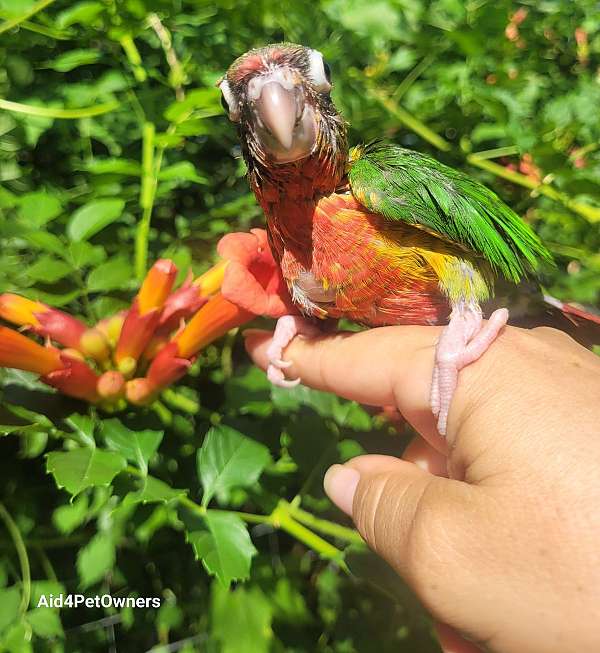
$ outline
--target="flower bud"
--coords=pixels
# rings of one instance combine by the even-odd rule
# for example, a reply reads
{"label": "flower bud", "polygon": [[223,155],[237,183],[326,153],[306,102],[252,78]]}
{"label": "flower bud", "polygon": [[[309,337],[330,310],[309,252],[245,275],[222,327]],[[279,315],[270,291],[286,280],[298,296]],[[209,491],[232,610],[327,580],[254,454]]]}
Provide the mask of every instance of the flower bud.
{"label": "flower bud", "polygon": [[97,328],[90,328],[83,333],[80,339],[80,350],[86,355],[98,361],[104,361],[110,356],[110,348],[106,336]]}
{"label": "flower bud", "polygon": [[102,374],[98,380],[97,387],[97,391],[100,397],[111,402],[113,402],[123,397],[125,393],[125,378],[120,372],[112,370]]}

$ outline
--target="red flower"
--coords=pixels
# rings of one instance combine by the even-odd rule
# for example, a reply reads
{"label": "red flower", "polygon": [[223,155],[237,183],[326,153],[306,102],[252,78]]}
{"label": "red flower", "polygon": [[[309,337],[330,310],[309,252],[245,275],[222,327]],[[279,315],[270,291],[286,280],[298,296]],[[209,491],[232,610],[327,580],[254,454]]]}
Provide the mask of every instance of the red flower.
{"label": "red flower", "polygon": [[298,312],[294,307],[285,282],[269,247],[266,230],[253,228],[250,233],[235,233],[224,236],[219,242],[217,250],[222,257],[230,261],[225,271],[221,292],[226,299],[254,314],[275,317]]}

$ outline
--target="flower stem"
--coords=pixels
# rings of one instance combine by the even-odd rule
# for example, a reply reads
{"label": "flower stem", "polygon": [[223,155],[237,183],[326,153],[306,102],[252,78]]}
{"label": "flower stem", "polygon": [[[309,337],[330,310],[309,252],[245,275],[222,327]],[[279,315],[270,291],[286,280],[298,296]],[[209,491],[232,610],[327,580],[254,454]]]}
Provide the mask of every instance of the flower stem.
{"label": "flower stem", "polygon": [[181,394],[176,392],[172,388],[168,388],[163,391],[161,395],[165,402],[177,409],[189,414],[197,414],[200,409],[199,403]]}
{"label": "flower stem", "polygon": [[155,413],[161,422],[166,426],[171,426],[173,421],[173,415],[171,411],[160,401],[157,400],[152,403],[150,407]]}
{"label": "flower stem", "polygon": [[25,613],[29,605],[31,593],[31,578],[29,560],[26,547],[19,529],[9,513],[6,509],[3,503],[0,502],[0,516],[13,540],[20,564],[23,589],[20,608],[20,613]]}
{"label": "flower stem", "polygon": [[148,242],[151,218],[157,184],[157,172],[154,154],[155,146],[155,125],[150,122],[145,122],[142,128],[142,162],[141,185],[139,203],[142,210],[142,216],[137,228],[135,246],[135,272],[138,280],[142,281],[146,273],[148,253]]}
{"label": "flower stem", "polygon": [[351,543],[363,546],[365,545],[364,541],[358,532],[355,530],[325,519],[320,518],[298,507],[288,503],[288,511],[295,520],[321,533],[345,540]]}

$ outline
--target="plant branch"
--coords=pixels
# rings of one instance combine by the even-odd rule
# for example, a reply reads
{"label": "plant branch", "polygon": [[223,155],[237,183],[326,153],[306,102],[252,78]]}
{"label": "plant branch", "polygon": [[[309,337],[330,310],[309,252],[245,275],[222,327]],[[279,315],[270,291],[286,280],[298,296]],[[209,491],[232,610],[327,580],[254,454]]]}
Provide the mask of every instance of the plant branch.
{"label": "plant branch", "polygon": [[20,563],[23,589],[22,593],[20,609],[21,613],[25,613],[29,605],[31,593],[31,577],[29,560],[26,547],[18,526],[14,521],[2,502],[0,502],[0,518],[4,523],[14,543]]}
{"label": "plant branch", "polygon": [[451,144],[406,110],[383,91],[372,87],[368,87],[369,94],[382,104],[388,111],[393,116],[412,131],[419,135],[425,140],[440,150],[448,152],[451,148]]}
{"label": "plant branch", "polygon": [[96,116],[110,112],[114,110],[120,106],[120,102],[115,101],[94,105],[96,106],[74,109],[68,109],[38,106],[19,103],[2,99],[0,99],[0,109],[35,116],[52,118],[57,119],[77,119]]}
{"label": "plant branch", "polygon": [[[238,511],[219,510],[219,512],[228,512],[237,516],[248,523],[257,524],[270,524],[273,528],[283,530],[291,535],[324,558],[336,561],[341,567],[347,570],[343,560],[345,553],[328,542],[295,519],[292,513],[293,507],[287,501],[281,500],[270,515],[262,515]],[[201,518],[206,517],[207,509],[186,496],[182,495],[174,499],[176,502]],[[129,464],[123,471],[139,478],[145,477],[141,471]],[[352,531],[341,526],[330,523],[331,530],[336,531],[336,536],[342,537],[344,531]],[[325,521],[310,515],[321,528],[322,533],[328,527],[323,525]],[[355,542],[357,534],[351,539],[346,532],[344,539]],[[300,511],[303,519],[308,520],[306,511]],[[334,527],[339,526],[340,531]]]}
{"label": "plant branch", "polygon": [[170,69],[169,81],[174,90],[177,101],[183,101],[185,98],[185,93],[183,88],[183,84],[185,76],[180,62],[174,49],[170,32],[164,26],[159,17],[156,13],[152,13],[147,16],[147,21],[158,37],[164,52],[167,63]]}
{"label": "plant branch", "polygon": [[315,530],[327,535],[348,541],[353,544],[357,544],[363,546],[365,545],[364,541],[360,535],[356,530],[316,516],[294,505],[287,504],[290,515],[297,521]]}
{"label": "plant branch", "polygon": [[348,570],[343,560],[344,553],[316,534],[305,526],[294,520],[289,510],[287,502],[280,502],[271,515],[272,522],[274,527],[282,529],[318,553],[324,558],[336,561],[343,569]]}
{"label": "plant branch", "polygon": [[[510,147],[504,148],[498,148],[479,153],[467,154],[466,159],[468,163],[514,183],[532,190],[551,199],[559,202],[569,209],[583,217],[591,223],[600,222],[600,209],[574,200],[547,184],[537,182],[526,176],[488,160],[489,158],[515,153]],[[383,90],[368,85],[367,89],[371,96],[378,100],[390,113],[409,129],[440,150],[449,151],[452,145],[408,112]]]}
{"label": "plant branch", "polygon": [[482,158],[476,154],[471,154],[467,156],[467,162],[500,177],[519,185],[530,189],[535,192],[561,203],[571,210],[585,218],[592,223],[600,221],[600,208],[593,207],[576,201],[547,184],[537,182],[524,175],[514,171],[509,170],[502,166],[486,159]]}

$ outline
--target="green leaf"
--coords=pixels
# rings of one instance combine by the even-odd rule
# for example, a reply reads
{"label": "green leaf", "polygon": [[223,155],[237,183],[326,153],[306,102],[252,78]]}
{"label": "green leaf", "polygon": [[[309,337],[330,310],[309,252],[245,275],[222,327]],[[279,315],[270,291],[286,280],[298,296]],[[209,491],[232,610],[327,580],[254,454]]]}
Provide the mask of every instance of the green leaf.
{"label": "green leaf", "polygon": [[31,586],[31,592],[30,607],[33,609],[41,606],[39,605],[41,597],[45,596],[47,600],[50,594],[57,596],[62,593],[65,593],[65,588],[63,584],[57,581],[49,580],[44,580],[40,581],[32,581]]}
{"label": "green leaf", "polygon": [[140,163],[134,160],[115,158],[110,158],[106,159],[95,159],[86,164],[85,169],[92,174],[115,174],[133,176],[139,176],[141,172]]}
{"label": "green leaf", "polygon": [[166,120],[176,123],[188,119],[193,113],[195,117],[207,117],[221,115],[223,111],[220,105],[220,94],[217,88],[204,88],[200,89],[196,89],[188,93],[184,101],[172,103],[167,109],[164,114]]}
{"label": "green leaf", "polygon": [[85,267],[97,265],[103,262],[106,258],[106,253],[103,247],[99,245],[95,246],[85,241],[79,242],[72,242],[65,249],[63,245],[63,257],[76,269],[80,269]]}
{"label": "green leaf", "polygon": [[64,53],[47,63],[47,67],[60,72],[68,72],[80,66],[96,63],[101,58],[101,54],[98,50],[84,49],[76,49]]}
{"label": "green leaf", "polygon": [[135,492],[131,492],[126,495],[123,500],[124,504],[129,505],[133,503],[167,503],[177,498],[186,494],[186,490],[173,488],[164,482],[151,476],[146,476],[142,481],[141,488]]}
{"label": "green leaf", "polygon": [[64,634],[60,618],[57,610],[44,607],[40,607],[29,611],[26,615],[26,619],[31,626],[35,635],[46,639],[57,637],[63,638]]}
{"label": "green leaf", "polygon": [[331,393],[316,390],[300,385],[294,388],[284,389],[272,386],[271,391],[272,402],[279,411],[286,413],[298,410],[302,405],[309,406],[318,413],[321,417],[332,418],[341,426],[346,426],[356,430],[369,430],[371,426],[371,416],[359,403],[340,399]]}
{"label": "green leaf", "polygon": [[52,284],[68,275],[72,272],[72,268],[65,262],[48,255],[43,255],[32,265],[26,269],[26,274],[34,281]]}
{"label": "green leaf", "polygon": [[24,194],[19,201],[20,206],[19,211],[20,216],[31,228],[40,227],[57,217],[62,213],[62,205],[60,200],[57,196],[43,190]]}
{"label": "green leaf", "polygon": [[45,451],[48,440],[48,436],[47,432],[37,430],[26,430],[21,439],[21,455],[25,458],[34,458],[40,456]]}
{"label": "green leaf", "polygon": [[90,292],[107,291],[127,287],[131,281],[133,275],[130,262],[125,256],[118,256],[102,264],[90,272],[87,278],[87,287]]}
{"label": "green leaf", "polygon": [[129,429],[119,420],[117,418],[102,421],[102,433],[109,448],[123,455],[128,460],[135,463],[146,476],[148,469],[148,461],[158,448],[165,432],[161,431],[146,430],[134,431]]}
{"label": "green leaf", "polygon": [[2,650],[8,653],[33,653],[33,649],[31,643],[31,629],[24,619],[13,624],[6,632],[0,643],[3,647]]}
{"label": "green leaf", "polygon": [[189,181],[201,184],[204,184],[208,183],[207,178],[198,174],[193,164],[189,161],[182,161],[162,169],[158,177],[160,181]]}
{"label": "green leaf", "polygon": [[211,611],[212,631],[215,638],[219,641],[221,653],[241,653],[245,652],[260,653],[268,653],[271,649],[273,634],[271,627],[272,617],[272,607],[269,600],[257,585],[251,588],[239,587],[232,591],[227,591],[217,584],[213,584],[211,602]]}
{"label": "green leaf", "polygon": [[115,546],[113,540],[109,534],[103,532],[99,532],[92,538],[88,544],[79,551],[77,558],[77,568],[82,587],[85,588],[103,579],[107,573],[112,569],[115,561]]}
{"label": "green leaf", "polygon": [[310,623],[313,619],[307,607],[305,599],[298,587],[287,577],[280,577],[277,581],[274,592],[271,593],[270,597],[276,619],[296,626],[303,624]]}
{"label": "green leaf", "polygon": [[18,616],[21,598],[21,592],[19,588],[15,586],[12,586],[8,588],[0,589],[0,633],[8,627]]}
{"label": "green leaf", "polygon": [[67,234],[72,241],[79,241],[86,240],[99,232],[107,226],[117,220],[122,214],[125,204],[124,200],[120,199],[101,199],[91,201],[82,206],[73,213],[67,226]]}
{"label": "green leaf", "polygon": [[26,241],[36,248],[44,250],[62,256],[64,255],[64,245],[60,238],[51,233],[44,231],[36,231],[26,234],[24,237]]}
{"label": "green leaf", "polygon": [[71,414],[65,421],[87,446],[95,447],[94,431],[95,429],[94,420],[90,417],[86,415],[76,414]]}
{"label": "green leaf", "polygon": [[68,305],[82,294],[82,290],[78,289],[62,293],[52,293],[43,291],[38,288],[36,288],[29,293],[31,298],[41,301],[56,308]]}
{"label": "green leaf", "polygon": [[216,493],[226,495],[233,487],[247,487],[253,485],[258,479],[264,468],[272,460],[267,447],[243,435],[239,431],[224,425],[219,425],[211,428],[208,432],[201,448],[197,454],[197,469],[204,491],[202,503],[205,507]]}
{"label": "green leaf", "polygon": [[228,512],[208,510],[204,517],[208,530],[187,532],[186,539],[192,545],[196,558],[202,560],[204,566],[209,573],[216,576],[223,586],[228,586],[235,580],[246,580],[249,576],[252,558],[257,552],[252,543],[245,524],[238,516]]}
{"label": "green leaf", "polygon": [[67,452],[52,452],[48,454],[46,466],[48,473],[52,473],[59,488],[64,487],[71,495],[76,495],[86,488],[93,486],[105,486],[110,484],[113,479],[126,465],[126,461],[120,454],[88,447],[75,449]]}
{"label": "green leaf", "polygon": [[85,521],[87,517],[88,503],[87,495],[81,495],[70,503],[57,507],[52,514],[52,522],[56,529],[63,534],[69,534]]}

